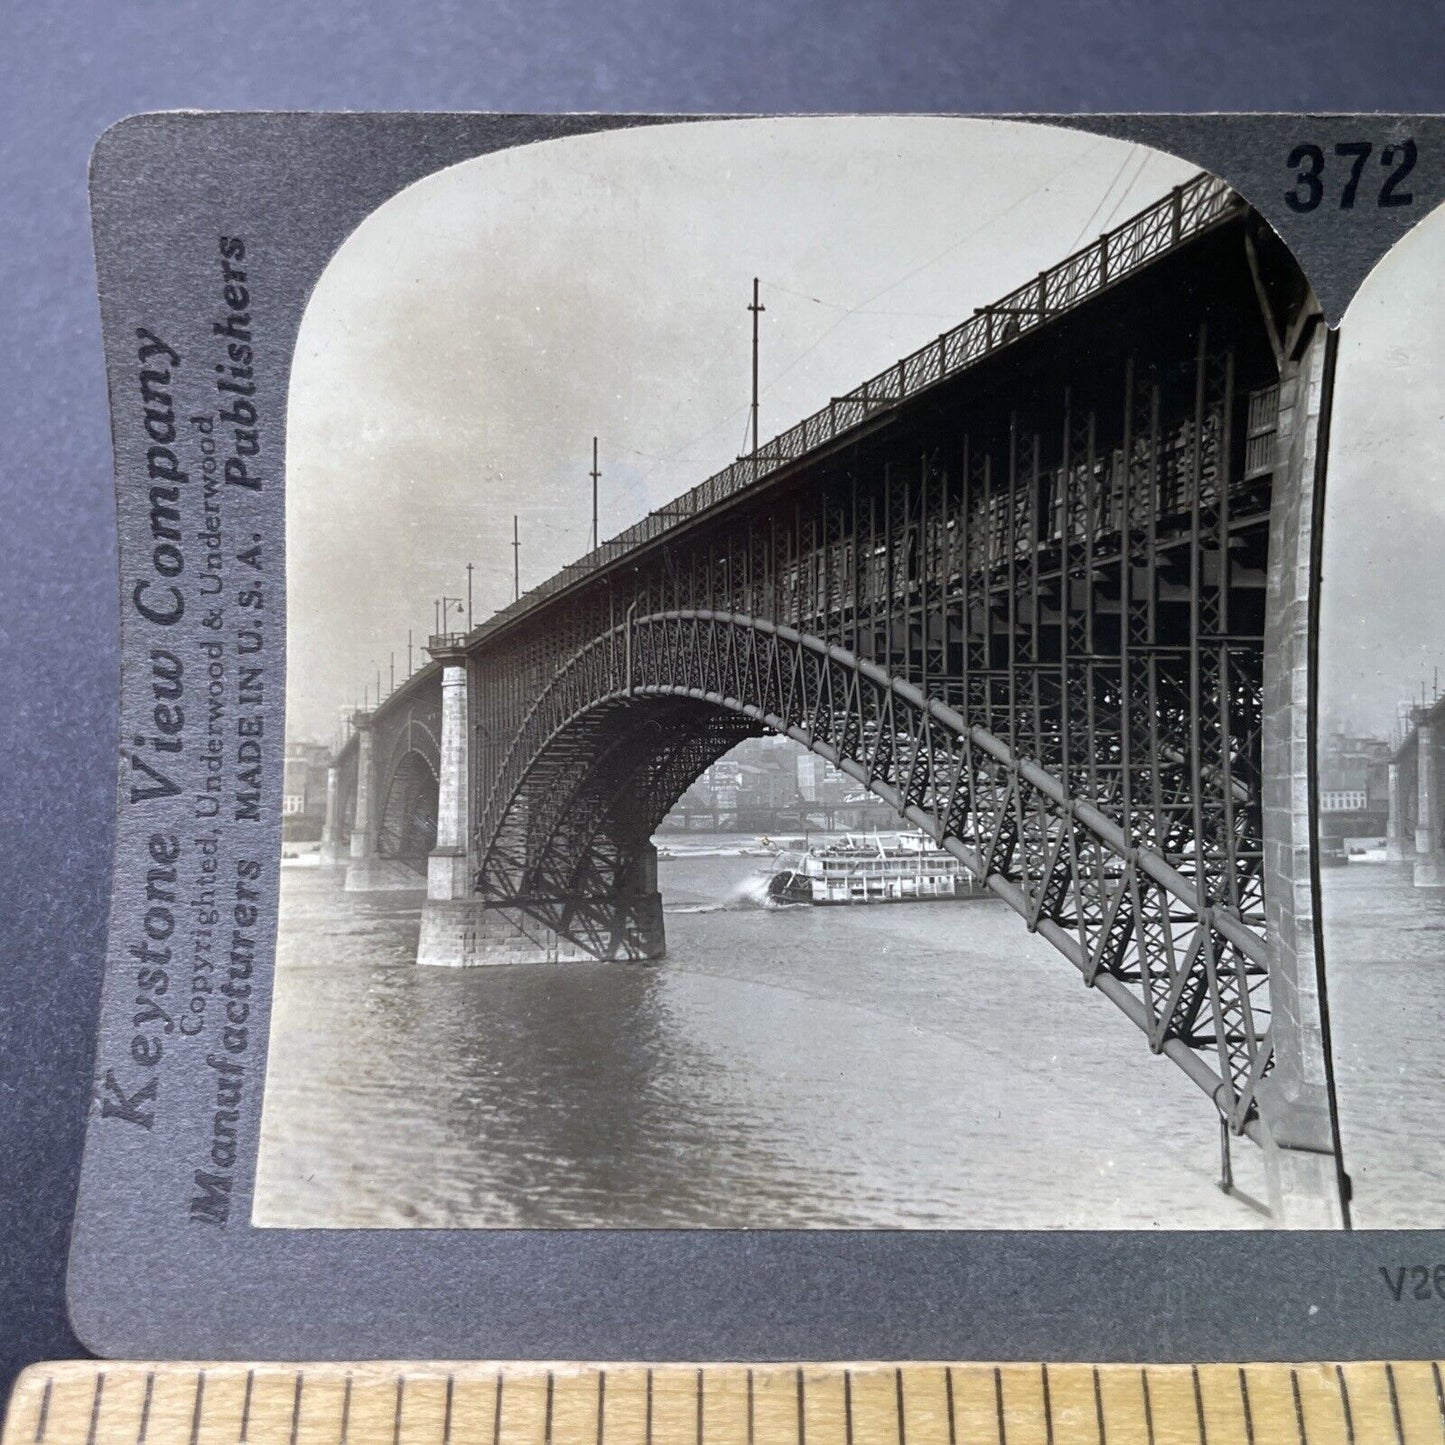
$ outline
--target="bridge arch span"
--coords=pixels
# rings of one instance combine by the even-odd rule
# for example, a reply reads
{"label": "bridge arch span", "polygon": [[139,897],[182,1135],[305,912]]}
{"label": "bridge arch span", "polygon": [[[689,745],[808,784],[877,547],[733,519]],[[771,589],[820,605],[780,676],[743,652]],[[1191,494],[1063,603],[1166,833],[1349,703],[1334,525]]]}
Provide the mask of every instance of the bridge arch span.
{"label": "bridge arch span", "polygon": [[836,644],[766,619],[706,609],[680,609],[642,616],[609,630],[572,657],[532,705],[504,760],[477,826],[477,888],[486,899],[515,906],[602,956],[648,956],[648,936],[627,942],[597,925],[606,897],[638,896],[657,886],[646,865],[651,831],[701,771],[743,737],[768,730],[785,735],[834,764],[957,857],[1115,1004],[1215,1102],[1236,1132],[1255,1132],[1255,1090],[1272,1065],[1266,983],[1268,955],[1260,921],[1210,893],[1210,838],[1195,853],[1207,862],[1192,878],[1139,841],[1136,831],[1067,784],[1067,771],[1018,751],[938,698]]}
{"label": "bridge arch span", "polygon": [[379,857],[401,861],[414,867],[419,874],[425,872],[426,860],[436,845],[438,776],[435,754],[431,756],[416,748],[409,748],[399,756],[388,770],[378,819],[376,852]]}

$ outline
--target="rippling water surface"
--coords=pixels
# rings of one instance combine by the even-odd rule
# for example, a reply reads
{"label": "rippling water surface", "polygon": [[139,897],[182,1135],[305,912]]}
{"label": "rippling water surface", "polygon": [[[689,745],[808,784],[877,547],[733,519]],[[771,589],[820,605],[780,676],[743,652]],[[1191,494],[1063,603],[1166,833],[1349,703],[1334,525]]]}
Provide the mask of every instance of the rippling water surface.
{"label": "rippling water surface", "polygon": [[1416,890],[1407,867],[1354,864],[1322,873],[1329,1007],[1344,1163],[1353,1183],[1352,1223],[1359,1228],[1440,1227],[1445,1223],[1445,890]]}
{"label": "rippling water surface", "polygon": [[[1218,1129],[1209,1103],[1065,962],[997,901],[838,908],[762,908],[752,876],[760,860],[712,852],[660,862],[670,952],[658,965],[568,964],[448,970],[413,965],[421,895],[344,895],[337,872],[296,866],[283,869],[281,940],[255,1212],[257,1224],[302,1227],[1256,1227],[1265,1222],[1247,1203],[1218,1191]],[[1244,1143],[1234,1149],[1241,1188],[1262,1196],[1258,1150]]]}

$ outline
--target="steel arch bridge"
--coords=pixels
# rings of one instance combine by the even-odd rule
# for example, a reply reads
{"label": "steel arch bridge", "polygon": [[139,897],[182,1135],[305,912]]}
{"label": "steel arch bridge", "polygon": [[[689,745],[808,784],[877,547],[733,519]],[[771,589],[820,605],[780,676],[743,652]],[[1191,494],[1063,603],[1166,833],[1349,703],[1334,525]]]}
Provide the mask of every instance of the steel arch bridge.
{"label": "steel arch bridge", "polygon": [[581,559],[468,634],[432,638],[432,662],[359,723],[340,758],[332,851],[349,825],[352,871],[426,863],[423,961],[478,962],[536,957],[656,958],[666,945],[651,833],[701,771],[746,736],[773,730],[826,757],[958,858],[1204,1090],[1229,1128],[1265,1142],[1279,1174],[1314,1177],[1324,1223],[1343,1210],[1319,1023],[1304,777],[1312,509],[1321,474],[1333,351],[1308,284],[1270,230],[1222,183],[1204,175]]}

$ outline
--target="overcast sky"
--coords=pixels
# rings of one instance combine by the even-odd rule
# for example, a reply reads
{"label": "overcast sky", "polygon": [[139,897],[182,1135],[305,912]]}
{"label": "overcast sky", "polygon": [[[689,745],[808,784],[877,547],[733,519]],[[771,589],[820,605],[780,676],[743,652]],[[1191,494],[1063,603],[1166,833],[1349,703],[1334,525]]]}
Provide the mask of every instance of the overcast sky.
{"label": "overcast sky", "polygon": [[319,281],[303,321],[292,378],[288,425],[288,717],[293,736],[331,737],[339,706],[357,700],[394,649],[404,670],[407,627],[421,640],[432,629],[434,597],[465,592],[467,562],[473,562],[476,621],[511,599],[513,512],[520,514],[524,590],[586,550],[590,528],[590,438],[601,437],[601,532],[608,537],[731,461],[744,447],[750,384],[750,282],[762,278],[762,434],[767,439],[1186,179],[1196,168],[1130,144],[1017,123],[927,119],[791,119],[664,126],[530,146],[459,165],[422,180],[379,209],[345,243]]}
{"label": "overcast sky", "polygon": [[[293,737],[331,738],[339,710],[405,663],[408,627],[419,647],[433,627],[433,598],[466,594],[466,563],[473,562],[477,622],[512,597],[512,513],[520,515],[523,590],[587,550],[592,435],[601,437],[601,532],[608,537],[726,464],[744,448],[750,383],[750,281],[762,281],[762,431],[765,439],[938,334],[1193,174],[1196,167],[1126,143],[1017,123],[907,118],[794,119],[663,126],[529,146],[459,165],[422,180],[376,211],[345,243],[319,281],[301,325],[288,414],[288,727]],[[1339,373],[1326,604],[1327,707],[1357,727],[1388,728],[1396,699],[1438,660],[1434,559],[1443,535],[1436,439],[1445,364],[1445,313],[1438,269],[1445,229],[1433,224],[1401,245],[1346,318]]]}
{"label": "overcast sky", "polygon": [[1394,726],[1397,702],[1433,688],[1437,667],[1445,684],[1445,341],[1445,210],[1437,210],[1394,247],[1358,292],[1342,323],[1327,489],[1324,574],[1321,598],[1321,704],[1328,723],[1386,737]]}

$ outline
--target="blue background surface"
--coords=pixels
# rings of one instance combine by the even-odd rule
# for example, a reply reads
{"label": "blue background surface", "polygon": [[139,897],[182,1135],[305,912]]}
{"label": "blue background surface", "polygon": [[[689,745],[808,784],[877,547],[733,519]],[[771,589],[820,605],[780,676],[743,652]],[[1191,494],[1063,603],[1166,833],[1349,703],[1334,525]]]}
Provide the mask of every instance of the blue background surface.
{"label": "blue background surface", "polygon": [[[844,110],[1049,111],[1086,110],[1445,110],[1445,5],[1174,0],[1085,5],[1069,0],[824,4],[793,0],[736,0],[725,6],[559,0],[478,4],[246,4],[10,4],[0,14],[0,326],[6,361],[0,385],[0,966],[0,1391],[24,1362],[81,1353],[64,1319],[64,1262],[83,1123],[104,932],[115,769],[117,618],[111,459],[85,189],[86,160],[98,134],[122,115],[150,109]],[[136,1240],[137,1254],[184,1247],[180,1241]]]}

